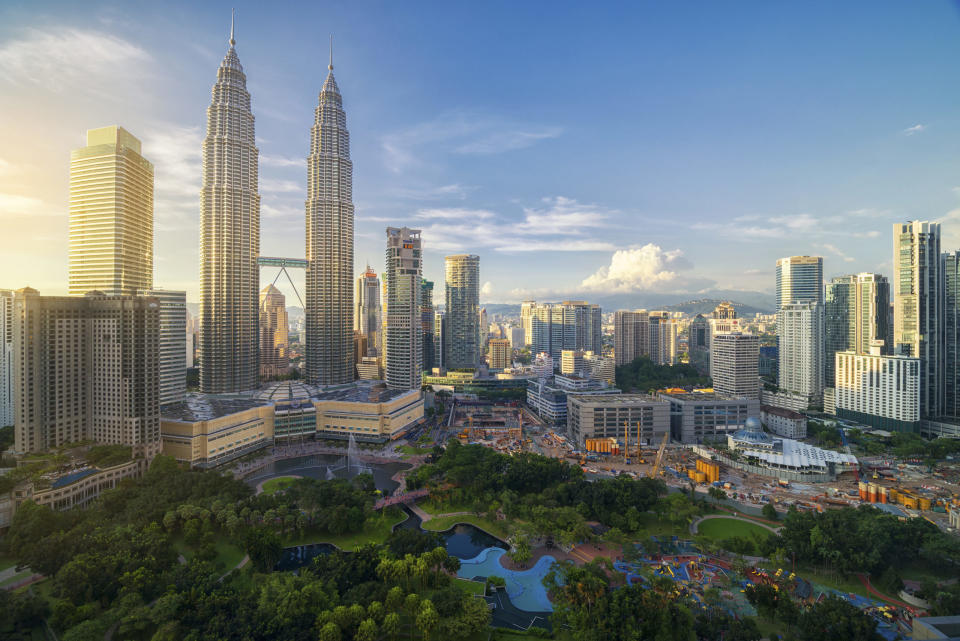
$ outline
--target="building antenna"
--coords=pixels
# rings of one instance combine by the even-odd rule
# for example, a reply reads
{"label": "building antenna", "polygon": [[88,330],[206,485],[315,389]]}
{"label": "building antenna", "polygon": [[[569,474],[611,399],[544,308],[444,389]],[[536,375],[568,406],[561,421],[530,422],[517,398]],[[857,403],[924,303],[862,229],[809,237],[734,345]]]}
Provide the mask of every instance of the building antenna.
{"label": "building antenna", "polygon": [[331,72],[334,68],[333,63],[333,37],[331,33],[330,38],[330,47],[329,62],[328,68]]}
{"label": "building antenna", "polygon": [[229,44],[231,45],[231,47],[235,45],[235,9],[231,9],[231,28]]}

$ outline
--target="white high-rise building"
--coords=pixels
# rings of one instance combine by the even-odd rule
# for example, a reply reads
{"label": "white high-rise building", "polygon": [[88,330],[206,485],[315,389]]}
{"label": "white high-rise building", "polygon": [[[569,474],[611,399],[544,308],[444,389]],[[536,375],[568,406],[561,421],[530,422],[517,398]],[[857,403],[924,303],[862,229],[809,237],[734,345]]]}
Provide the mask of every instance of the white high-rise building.
{"label": "white high-rise building", "polygon": [[14,380],[13,369],[13,310],[14,292],[10,290],[0,290],[0,427],[14,425],[14,414],[13,391]]}
{"label": "white high-rise building", "polygon": [[823,305],[818,302],[784,303],[777,314],[777,331],[779,346],[778,386],[784,390],[806,398],[809,406],[818,406],[822,403],[824,384],[824,318]]}
{"label": "white high-rise building", "polygon": [[920,410],[922,418],[938,418],[943,410],[943,351],[942,330],[944,293],[941,266],[941,235],[940,224],[923,221],[893,224],[894,257],[894,275],[891,286],[894,309],[893,354],[920,358]]}
{"label": "white high-rise building", "polygon": [[381,320],[380,282],[376,274],[368,265],[366,270],[356,281],[354,329],[362,334],[367,340],[367,356],[377,356],[380,342]]}
{"label": "white high-rise building", "polygon": [[386,383],[389,388],[401,390],[420,390],[423,370],[422,364],[421,291],[422,255],[420,230],[388,227],[387,231],[386,264],[384,274],[387,292],[386,301],[386,313],[387,319],[385,333],[386,355]]}
{"label": "white high-rise building", "polygon": [[329,72],[320,92],[311,134],[310,151],[307,162],[306,239],[306,324],[305,377],[308,382],[320,385],[344,384],[353,380],[353,313],[354,207],[352,200],[352,162],[350,158],[350,143],[340,91],[334,78],[331,47]]}
{"label": "white high-rise building", "polygon": [[480,338],[479,321],[479,256],[474,255],[460,254],[445,257],[445,296],[447,332],[445,344],[445,366],[449,369],[475,369],[481,356],[478,342]]}
{"label": "white high-rise building", "polygon": [[530,309],[531,321],[531,352],[549,352],[555,363],[559,364],[563,349],[586,350],[598,352],[602,350],[602,315],[600,306],[582,301],[565,301],[557,304],[548,303],[534,304]]}
{"label": "white high-rise building", "polygon": [[715,392],[729,396],[759,399],[759,336],[737,332],[726,332],[715,335],[711,346],[710,372]]}
{"label": "white high-rise building", "polygon": [[246,86],[246,78],[235,49],[232,29],[229,48],[217,72],[217,80],[212,89],[212,101],[207,110],[207,132],[203,144],[203,177],[201,193],[201,274],[199,351],[201,392],[226,393],[256,389],[259,376],[259,267],[257,262],[260,251],[260,197],[258,191],[258,153],[250,96]]}
{"label": "white high-rise building", "polygon": [[918,432],[920,417],[920,359],[909,357],[880,355],[879,343],[872,354],[864,354],[853,351],[844,351],[835,353],[836,375],[835,394],[836,411],[838,417],[857,421],[877,428],[891,431]]}
{"label": "white high-rise building", "polygon": [[776,263],[776,308],[777,312],[784,304],[795,302],[799,303],[816,302],[822,305],[824,301],[823,286],[823,258],[818,256],[793,256],[778,259]]}
{"label": "white high-rise building", "polygon": [[187,350],[186,315],[186,291],[154,289],[138,293],[141,295],[156,298],[159,302],[159,366],[160,370],[159,387],[159,404],[164,405],[183,401],[186,390],[186,354]]}

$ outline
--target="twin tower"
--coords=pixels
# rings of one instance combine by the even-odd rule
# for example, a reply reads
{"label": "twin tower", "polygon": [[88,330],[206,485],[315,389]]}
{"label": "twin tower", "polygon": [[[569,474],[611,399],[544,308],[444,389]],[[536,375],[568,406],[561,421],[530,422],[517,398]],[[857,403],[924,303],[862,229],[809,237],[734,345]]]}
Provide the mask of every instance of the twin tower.
{"label": "twin tower", "polygon": [[[245,75],[235,49],[234,31],[231,27],[230,46],[218,70],[207,115],[207,130],[203,145],[203,175],[201,197],[200,388],[204,393],[235,393],[257,388],[259,372],[259,302],[260,196],[258,190],[258,154],[251,103]],[[306,328],[305,377],[308,383],[333,386],[353,380],[353,271],[354,215],[349,137],[340,91],[333,76],[332,48],[328,74],[319,95],[307,159],[307,197],[305,205],[307,271],[305,299]]]}

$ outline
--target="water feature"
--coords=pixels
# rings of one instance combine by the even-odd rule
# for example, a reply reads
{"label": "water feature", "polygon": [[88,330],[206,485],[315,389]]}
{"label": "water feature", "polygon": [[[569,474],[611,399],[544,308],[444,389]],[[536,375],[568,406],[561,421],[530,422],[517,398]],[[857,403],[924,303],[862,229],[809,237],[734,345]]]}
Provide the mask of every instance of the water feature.
{"label": "water feature", "polygon": [[330,454],[320,454],[280,460],[270,463],[256,474],[244,480],[253,487],[265,480],[279,476],[294,475],[323,480],[350,479],[362,473],[373,474],[376,488],[389,494],[400,485],[391,478],[398,472],[410,467],[408,463],[399,462],[364,464],[356,460],[352,466],[349,462],[349,456]]}
{"label": "water feature", "polygon": [[493,549],[507,550],[508,546],[501,540],[470,524],[460,524],[440,533],[445,547],[450,555],[455,556],[463,560],[475,558],[486,550]]}
{"label": "water feature", "polygon": [[500,559],[506,552],[503,548],[492,547],[484,550],[477,556],[471,559],[463,560],[457,574],[463,578],[498,576],[505,580],[507,594],[514,606],[521,610],[532,612],[552,612],[553,608],[542,581],[556,560],[550,556],[542,556],[531,569],[520,571],[508,570],[501,565]]}
{"label": "water feature", "polygon": [[365,466],[361,461],[358,447],[354,435],[350,434],[348,438],[348,446],[346,458],[346,467],[348,472],[351,470],[357,470],[356,474],[365,473],[371,473],[369,466]]}
{"label": "water feature", "polygon": [[333,472],[329,466],[326,469],[325,479],[328,480],[332,480],[336,478],[335,474]]}
{"label": "water feature", "polygon": [[315,544],[300,545],[283,549],[281,558],[275,567],[275,571],[292,571],[307,566],[316,557],[326,554],[330,554],[336,549],[333,545],[325,543],[313,543]]}

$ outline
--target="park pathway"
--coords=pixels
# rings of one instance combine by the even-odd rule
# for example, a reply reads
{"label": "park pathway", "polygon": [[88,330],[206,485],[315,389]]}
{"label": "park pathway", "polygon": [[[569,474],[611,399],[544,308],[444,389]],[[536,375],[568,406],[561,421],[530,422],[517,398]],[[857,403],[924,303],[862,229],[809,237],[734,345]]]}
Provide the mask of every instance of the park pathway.
{"label": "park pathway", "polygon": [[779,534],[780,527],[774,527],[750,518],[726,514],[716,514],[703,516],[696,519],[691,523],[690,528],[691,534],[695,535],[698,534],[699,524],[706,520],[721,518],[737,520],[753,524],[766,529],[775,534]]}

